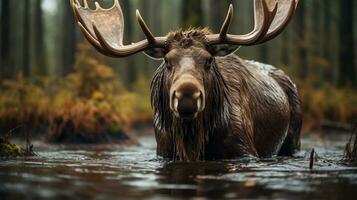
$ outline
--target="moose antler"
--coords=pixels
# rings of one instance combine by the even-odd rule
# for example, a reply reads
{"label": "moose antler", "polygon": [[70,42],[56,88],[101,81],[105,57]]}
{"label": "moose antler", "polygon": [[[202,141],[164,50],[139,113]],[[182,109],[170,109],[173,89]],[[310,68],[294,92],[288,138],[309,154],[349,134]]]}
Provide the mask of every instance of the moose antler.
{"label": "moose antler", "polygon": [[[84,7],[76,0],[70,0],[79,25],[87,40],[99,51],[107,56],[118,57],[125,57],[143,51],[161,49],[165,49],[167,37],[155,37],[150,30],[137,9],[136,14],[137,19],[147,39],[139,42],[128,45],[123,45],[124,29],[124,20],[123,13],[119,4],[118,0],[114,0],[114,4],[112,8],[104,9],[96,2],[96,10],[90,9],[86,0],[84,0]],[[207,35],[207,42],[211,45],[227,44],[232,45],[249,46],[265,42],[274,38],[282,32],[294,14],[299,0],[254,0],[254,7],[255,25],[253,31],[245,35],[232,35],[227,33],[233,17],[233,5],[230,5],[226,19],[222,26],[220,33],[216,34]]]}
{"label": "moose antler", "polygon": [[299,4],[299,0],[278,0],[278,9],[277,13],[265,38],[259,43],[263,43],[272,39],[279,35],[286,27],[288,25],[295,13],[298,5]]}
{"label": "moose antler", "polygon": [[[254,19],[255,23],[254,30],[248,34],[244,35],[233,35],[227,34],[230,25],[233,17],[233,4],[230,5],[226,19],[222,26],[221,30],[219,34],[207,35],[208,43],[212,45],[221,44],[228,44],[244,46],[249,46],[265,42],[272,39],[281,33],[287,25],[294,14],[299,0],[254,0],[254,13],[255,17]],[[271,11],[268,9],[273,7]]]}
{"label": "moose antler", "polygon": [[84,0],[84,7],[76,0],[71,0],[71,4],[79,25],[87,40],[99,51],[107,56],[118,57],[125,57],[152,48],[165,48],[166,37],[154,37],[141,16],[139,11],[136,12],[137,19],[143,31],[147,38],[147,40],[143,40],[139,42],[128,45],[123,45],[124,29],[124,20],[123,13],[119,4],[118,0],[114,0],[114,4],[112,8],[106,9],[102,8],[96,1],[96,9],[94,10],[90,9],[86,0]]}

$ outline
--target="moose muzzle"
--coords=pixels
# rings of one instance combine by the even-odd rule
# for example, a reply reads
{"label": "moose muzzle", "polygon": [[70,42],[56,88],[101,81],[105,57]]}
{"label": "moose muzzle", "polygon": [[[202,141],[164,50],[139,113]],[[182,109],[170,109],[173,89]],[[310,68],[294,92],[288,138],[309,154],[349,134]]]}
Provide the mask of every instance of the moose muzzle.
{"label": "moose muzzle", "polygon": [[185,75],[179,79],[173,86],[171,90],[171,94],[170,105],[171,109],[177,117],[187,120],[191,120],[197,117],[198,114],[204,110],[205,104],[204,93],[202,85],[191,75]]}

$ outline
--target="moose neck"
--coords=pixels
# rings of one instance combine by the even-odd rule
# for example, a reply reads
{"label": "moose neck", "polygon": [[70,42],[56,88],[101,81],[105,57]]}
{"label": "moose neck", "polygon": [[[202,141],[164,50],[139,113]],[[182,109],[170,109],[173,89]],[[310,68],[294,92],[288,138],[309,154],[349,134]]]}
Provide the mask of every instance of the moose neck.
{"label": "moose neck", "polygon": [[205,148],[213,134],[216,134],[217,130],[226,129],[229,125],[229,115],[230,105],[229,100],[227,97],[227,87],[221,74],[216,65],[212,67],[210,75],[204,82],[207,93],[206,96],[207,102],[206,107],[203,112],[198,115],[194,120],[184,120],[175,116],[169,107],[169,89],[167,84],[169,76],[165,66],[161,65],[156,72],[151,85],[151,95],[152,105],[154,109],[154,128],[161,134],[168,134],[173,141],[174,157],[180,160],[186,160],[194,161],[204,159]]}

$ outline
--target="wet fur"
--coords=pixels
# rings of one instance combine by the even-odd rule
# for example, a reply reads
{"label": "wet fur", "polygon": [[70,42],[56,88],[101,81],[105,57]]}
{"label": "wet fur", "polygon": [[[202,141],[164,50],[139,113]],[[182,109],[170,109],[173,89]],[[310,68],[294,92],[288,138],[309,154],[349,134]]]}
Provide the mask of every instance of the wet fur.
{"label": "wet fur", "polygon": [[[227,89],[224,80],[219,71],[217,66],[212,66],[209,76],[211,81],[204,81],[206,89],[210,91],[206,97],[209,104],[203,112],[199,114],[195,120],[183,122],[185,121],[176,117],[169,107],[169,89],[172,81],[168,79],[167,70],[165,64],[162,64],[158,69],[153,79],[151,88],[152,92],[152,101],[155,114],[154,123],[157,135],[156,135],[159,139],[158,143],[170,143],[163,146],[170,146],[171,148],[160,149],[161,145],[158,145],[158,152],[166,157],[169,157],[173,159],[179,158],[181,160],[189,160],[204,159],[205,149],[206,144],[209,142],[210,137],[214,134],[214,130],[221,129],[228,127],[229,119],[229,100],[227,96]],[[212,113],[217,113],[213,115]]]}
{"label": "wet fur", "polygon": [[[154,112],[154,124],[157,143],[157,154],[163,157],[174,160],[188,160],[217,159],[247,156],[267,157],[278,154],[285,155],[290,155],[299,149],[301,121],[300,100],[295,86],[283,72],[272,67],[263,68],[263,64],[243,60],[234,54],[223,58],[217,57],[209,72],[204,76],[204,85],[206,92],[206,109],[194,120],[189,122],[183,121],[175,116],[170,109],[169,102],[169,93],[171,82],[168,70],[164,63],[158,68],[154,76],[151,87],[151,99]],[[194,45],[210,51],[211,47],[205,45],[205,35],[210,32],[206,30],[198,30],[194,29],[186,32],[179,31],[168,34],[168,48],[188,48]]]}

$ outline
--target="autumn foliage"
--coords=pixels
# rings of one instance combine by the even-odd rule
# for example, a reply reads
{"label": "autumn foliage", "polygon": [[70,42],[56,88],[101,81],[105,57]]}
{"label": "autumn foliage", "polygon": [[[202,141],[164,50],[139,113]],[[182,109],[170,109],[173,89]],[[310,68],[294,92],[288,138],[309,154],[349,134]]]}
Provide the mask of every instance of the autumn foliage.
{"label": "autumn foliage", "polygon": [[302,100],[303,106],[304,121],[303,126],[305,132],[318,129],[324,121],[328,121],[341,122],[346,124],[350,124],[357,119],[357,94],[355,89],[347,87],[343,88],[339,88],[333,85],[326,82],[322,84],[320,83],[322,82],[312,78],[309,78],[303,81],[302,80],[298,81],[298,86]]}
{"label": "autumn foliage", "polygon": [[[4,133],[18,126],[23,126],[21,132],[44,136],[51,142],[70,143],[104,143],[127,140],[131,138],[127,130],[134,124],[143,123],[152,124],[152,112],[150,102],[150,80],[144,76],[140,76],[128,89],[113,71],[111,67],[99,61],[100,59],[93,57],[87,45],[79,45],[80,50],[77,56],[77,61],[73,72],[64,77],[27,79],[20,73],[15,80],[0,80],[0,131]],[[311,77],[304,80],[295,79],[302,97],[304,118],[304,132],[318,129],[325,120],[349,123],[357,118],[357,94],[353,88],[339,88],[330,84]]]}
{"label": "autumn foliage", "polygon": [[[71,143],[104,143],[114,141],[121,141],[131,138],[125,132],[131,124],[150,120],[151,112],[148,93],[149,85],[145,80],[138,80],[135,84],[133,91],[128,91],[115,76],[111,68],[101,63],[94,59],[86,57],[82,57],[77,63],[74,72],[63,78],[53,79],[45,79],[30,82],[24,78],[22,74],[18,75],[17,79],[13,80],[5,80],[1,82],[0,107],[0,129],[4,132],[19,125],[24,125],[26,130],[32,133],[45,135],[49,141]],[[148,88],[146,92],[143,88]]]}

